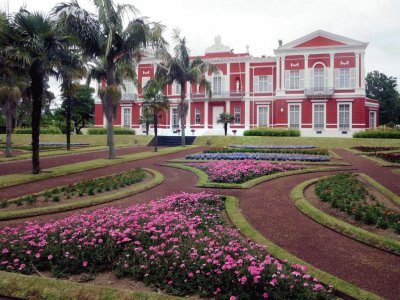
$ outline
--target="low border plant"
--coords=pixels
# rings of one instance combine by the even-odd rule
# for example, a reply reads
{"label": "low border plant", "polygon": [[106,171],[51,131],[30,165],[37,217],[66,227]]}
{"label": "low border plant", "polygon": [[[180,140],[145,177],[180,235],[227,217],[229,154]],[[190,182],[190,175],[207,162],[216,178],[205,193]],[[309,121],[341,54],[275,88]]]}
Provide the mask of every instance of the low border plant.
{"label": "low border plant", "polygon": [[295,137],[299,137],[300,135],[300,130],[296,129],[282,128],[257,128],[253,129],[245,130],[243,134],[245,136],[278,136]]}
{"label": "low border plant", "polygon": [[[135,135],[135,130],[128,128],[114,128],[114,134],[117,135]],[[90,135],[106,135],[107,133],[107,129],[105,128],[89,128],[87,132],[89,136]]]}

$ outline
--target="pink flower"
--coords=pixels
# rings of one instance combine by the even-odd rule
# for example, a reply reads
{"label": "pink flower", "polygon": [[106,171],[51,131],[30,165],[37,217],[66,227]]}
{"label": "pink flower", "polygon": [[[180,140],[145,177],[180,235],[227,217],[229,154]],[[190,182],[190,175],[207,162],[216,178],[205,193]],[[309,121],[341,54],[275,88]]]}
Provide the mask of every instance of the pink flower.
{"label": "pink flower", "polygon": [[48,255],[48,260],[52,260],[53,259],[53,255],[49,254],[51,255]]}
{"label": "pink flower", "polygon": [[240,280],[242,285],[244,285],[247,281],[247,277],[246,276],[242,276]]}
{"label": "pink flower", "polygon": [[263,296],[264,299],[267,299],[269,297],[268,293],[264,293]]}
{"label": "pink flower", "polygon": [[270,282],[271,285],[274,286],[277,284],[277,279],[275,278],[273,278]]}
{"label": "pink flower", "polygon": [[3,254],[5,254],[9,252],[7,248],[3,248],[2,253]]}
{"label": "pink flower", "polygon": [[228,299],[231,300],[236,300],[236,296],[233,296],[233,295]]}
{"label": "pink flower", "polygon": [[41,254],[39,252],[35,254],[36,259],[37,258],[40,258]]}
{"label": "pink flower", "polygon": [[192,278],[194,275],[192,272],[189,272],[188,275],[188,277]]}
{"label": "pink flower", "polygon": [[83,267],[87,267],[88,263],[87,261],[84,261],[82,265]]}

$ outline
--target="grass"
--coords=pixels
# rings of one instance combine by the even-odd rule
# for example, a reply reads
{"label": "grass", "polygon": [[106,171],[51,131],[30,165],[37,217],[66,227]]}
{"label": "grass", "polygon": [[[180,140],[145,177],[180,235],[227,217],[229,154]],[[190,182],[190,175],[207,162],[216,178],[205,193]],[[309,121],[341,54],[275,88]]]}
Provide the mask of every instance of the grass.
{"label": "grass", "polygon": [[373,179],[369,176],[363,173],[359,174],[359,175],[376,189],[384,195],[395,204],[400,206],[400,197],[382,185]]}
{"label": "grass", "polygon": [[338,170],[342,169],[332,167],[303,169],[284,172],[280,172],[255,178],[251,180],[241,183],[222,183],[210,182],[207,174],[203,171],[197,168],[185,165],[179,164],[166,164],[166,166],[182,169],[194,173],[199,179],[197,187],[216,188],[239,189],[248,189],[258,184],[271,180],[282,177],[300,174],[319,172],[324,172]]}
{"label": "grass", "polygon": [[311,204],[304,196],[304,190],[309,186],[316,183],[320,178],[308,180],[296,186],[291,192],[290,197],[296,207],[303,213],[315,221],[331,229],[356,240],[374,247],[400,255],[400,242],[378,234],[373,233],[350,224],[327,214],[321,211]]}
{"label": "grass", "polygon": [[286,260],[291,264],[300,264],[308,267],[308,272],[311,276],[319,278],[323,283],[333,285],[336,290],[357,299],[367,299],[371,300],[384,299],[375,294],[362,289],[348,282],[323,271],[309,264],[278,246],[259,233],[246,219],[243,215],[239,206],[239,199],[229,196],[228,195],[226,202],[226,211],[229,218],[235,227],[237,227],[243,235],[249,238],[258,244],[266,246],[269,253],[277,258],[281,260]]}
{"label": "grass", "polygon": [[400,141],[395,139],[363,139],[341,138],[308,137],[260,137],[238,136],[201,136],[196,138],[195,143],[197,145],[203,146],[207,145],[218,146],[228,146],[231,144],[243,144],[266,145],[313,145],[320,148],[326,148],[330,149],[335,148],[350,148],[356,146],[400,146]]}
{"label": "grass", "polygon": [[195,146],[188,146],[182,147],[161,148],[158,152],[148,151],[137,153],[121,156],[113,160],[107,159],[99,159],[82,162],[50,168],[42,171],[40,174],[22,173],[0,176],[0,188],[17,185],[25,183],[66,175],[108,166],[152,157],[174,153],[186,150],[191,149]]}
{"label": "grass", "polygon": [[107,287],[99,285],[94,285],[77,283],[49,278],[37,277],[0,271],[0,288],[1,294],[5,296],[25,299],[38,300],[46,299],[51,300],[76,300],[74,299],[85,300],[170,300],[184,299],[184,298],[149,292],[126,290]]}
{"label": "grass", "polygon": [[400,174],[400,169],[394,169],[392,172],[395,174]]}
{"label": "grass", "polygon": [[159,172],[155,170],[149,169],[143,169],[148,173],[150,173],[153,177],[150,181],[137,183],[129,187],[124,188],[118,191],[113,191],[113,193],[106,195],[93,197],[91,198],[74,201],[67,203],[45,207],[40,207],[28,209],[9,211],[0,212],[0,220],[8,220],[42,215],[55,213],[83,208],[95,205],[113,201],[121,199],[150,189],[162,183],[165,177]]}

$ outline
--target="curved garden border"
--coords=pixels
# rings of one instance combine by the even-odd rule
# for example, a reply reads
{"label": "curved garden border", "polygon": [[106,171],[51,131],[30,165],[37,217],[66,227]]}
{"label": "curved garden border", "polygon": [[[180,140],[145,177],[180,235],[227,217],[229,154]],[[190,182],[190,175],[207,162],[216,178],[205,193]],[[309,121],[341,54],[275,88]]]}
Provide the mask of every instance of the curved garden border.
{"label": "curved garden border", "polygon": [[212,188],[237,189],[248,189],[263,182],[282,177],[300,174],[320,172],[339,171],[345,170],[344,169],[333,167],[318,168],[302,169],[292,171],[280,172],[255,178],[251,180],[241,183],[222,183],[210,182],[207,174],[203,171],[197,168],[181,164],[169,163],[163,165],[170,167],[181,169],[194,173],[198,178],[198,182],[197,187]]}
{"label": "curved garden border", "polygon": [[3,296],[31,299],[80,299],[84,300],[95,299],[107,299],[112,300],[129,299],[133,300],[137,299],[160,300],[176,300],[185,298],[156,293],[112,288],[99,285],[85,284],[59,280],[51,278],[36,277],[13,273],[0,271],[0,289]]}
{"label": "curved garden border", "polygon": [[301,183],[291,190],[290,197],[295,206],[304,214],[318,223],[331,229],[339,233],[366,244],[397,255],[400,255],[400,242],[378,234],[373,233],[355,226],[323,212],[311,204],[304,196],[304,190],[308,187],[316,183],[320,178],[317,178],[308,180]]}
{"label": "curved garden border", "polygon": [[99,196],[93,196],[93,199],[89,199],[72,201],[70,203],[66,203],[52,206],[27,209],[10,211],[0,212],[0,220],[8,220],[29,217],[48,214],[78,209],[113,201],[133,195],[150,189],[160,184],[164,181],[164,176],[159,172],[155,170],[144,168],[144,170],[149,174],[150,173],[153,177],[150,181],[146,182],[140,182],[128,187],[107,195]]}
{"label": "curved garden border", "polygon": [[300,264],[308,267],[308,272],[311,276],[319,278],[324,283],[333,285],[338,292],[359,299],[366,299],[373,300],[384,299],[371,292],[362,289],[348,282],[323,271],[309,264],[280,247],[269,240],[257,231],[246,219],[242,213],[239,204],[239,199],[231,196],[226,196],[226,212],[229,219],[236,228],[245,236],[249,238],[258,244],[266,246],[268,253],[279,259],[287,261],[292,264]]}

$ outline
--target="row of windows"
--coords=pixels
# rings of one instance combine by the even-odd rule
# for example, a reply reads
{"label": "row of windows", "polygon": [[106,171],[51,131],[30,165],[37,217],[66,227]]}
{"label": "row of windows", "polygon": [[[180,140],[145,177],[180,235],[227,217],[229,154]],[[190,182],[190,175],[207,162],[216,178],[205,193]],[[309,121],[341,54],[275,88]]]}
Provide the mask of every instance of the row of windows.
{"label": "row of windows", "polygon": [[[240,107],[235,107],[234,110],[234,123],[236,124],[240,124],[241,122],[241,111]],[[178,118],[178,113],[177,108],[172,108],[172,127],[175,128],[174,125],[178,126],[179,123]],[[201,123],[201,109],[199,108],[195,108],[195,118],[194,116],[195,121],[195,125],[200,125]]]}

